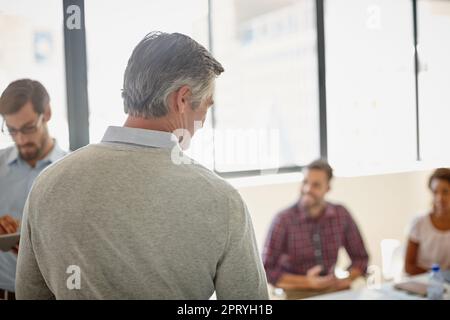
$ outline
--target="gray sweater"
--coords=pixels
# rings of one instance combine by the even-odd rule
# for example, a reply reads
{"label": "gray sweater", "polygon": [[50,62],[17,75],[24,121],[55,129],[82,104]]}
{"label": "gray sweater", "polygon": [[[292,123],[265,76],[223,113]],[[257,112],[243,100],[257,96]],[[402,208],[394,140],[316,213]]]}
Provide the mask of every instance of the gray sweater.
{"label": "gray sweater", "polygon": [[266,278],[256,244],[251,219],[239,194],[231,186],[207,169],[197,164],[175,164],[171,157],[178,146],[167,143],[168,133],[137,129],[110,127],[101,143],[84,147],[46,169],[36,180],[25,206],[17,268],[16,295],[19,299],[208,299],[215,291],[218,299],[268,299]]}

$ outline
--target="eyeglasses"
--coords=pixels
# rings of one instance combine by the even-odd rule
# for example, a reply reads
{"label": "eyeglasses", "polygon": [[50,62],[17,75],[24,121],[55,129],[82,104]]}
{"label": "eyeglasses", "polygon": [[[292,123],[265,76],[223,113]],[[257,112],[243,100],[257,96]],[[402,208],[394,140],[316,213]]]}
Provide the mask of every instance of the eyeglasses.
{"label": "eyeglasses", "polygon": [[[8,133],[10,136],[15,137],[19,132],[24,135],[29,135],[37,132],[42,123],[43,115],[44,114],[40,114],[38,118],[34,124],[25,126],[19,129],[12,128],[7,125],[5,125],[6,123],[4,119],[2,124],[1,131],[1,132],[5,134]],[[7,130],[4,130],[6,126]]]}

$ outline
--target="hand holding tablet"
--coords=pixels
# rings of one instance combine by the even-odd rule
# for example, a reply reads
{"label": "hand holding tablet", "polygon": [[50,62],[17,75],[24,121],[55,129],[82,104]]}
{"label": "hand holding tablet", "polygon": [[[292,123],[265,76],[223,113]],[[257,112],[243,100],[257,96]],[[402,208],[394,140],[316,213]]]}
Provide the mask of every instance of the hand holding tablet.
{"label": "hand holding tablet", "polygon": [[20,233],[13,233],[11,234],[0,234],[0,251],[2,251],[6,252],[12,250],[19,242],[20,237]]}
{"label": "hand holding tablet", "polygon": [[19,233],[20,226],[20,222],[9,215],[0,216],[0,251],[9,251],[15,249],[15,253],[17,253],[16,247],[19,241],[20,237],[20,231]]}

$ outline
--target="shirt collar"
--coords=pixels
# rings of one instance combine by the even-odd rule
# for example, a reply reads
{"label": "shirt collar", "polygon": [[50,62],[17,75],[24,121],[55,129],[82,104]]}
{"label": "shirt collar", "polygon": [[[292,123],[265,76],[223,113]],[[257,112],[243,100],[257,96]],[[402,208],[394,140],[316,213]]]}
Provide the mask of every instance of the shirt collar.
{"label": "shirt collar", "polygon": [[[37,165],[41,163],[43,163],[47,162],[52,163],[56,161],[62,157],[66,154],[59,146],[55,138],[54,140],[54,144],[53,148],[49,154],[44,158],[38,161]],[[10,165],[20,159],[19,150],[18,152],[17,146],[14,146],[10,151],[8,156],[7,159],[7,164]]]}
{"label": "shirt collar", "polygon": [[[335,206],[328,202],[326,202],[326,207],[325,205],[324,213],[317,219],[325,218],[325,219],[333,217],[336,215],[336,210]],[[298,216],[300,221],[306,221],[304,220],[312,219],[301,205],[299,200],[296,205],[297,213],[298,211]]]}
{"label": "shirt collar", "polygon": [[6,160],[7,160],[7,164],[10,165],[19,159],[19,154],[16,146],[15,146],[11,148]]}
{"label": "shirt collar", "polygon": [[170,149],[178,145],[178,141],[177,137],[173,134],[169,132],[158,131],[138,128],[134,128],[113,126],[109,126],[106,131],[101,142],[120,143],[138,145],[149,147],[164,148]]}

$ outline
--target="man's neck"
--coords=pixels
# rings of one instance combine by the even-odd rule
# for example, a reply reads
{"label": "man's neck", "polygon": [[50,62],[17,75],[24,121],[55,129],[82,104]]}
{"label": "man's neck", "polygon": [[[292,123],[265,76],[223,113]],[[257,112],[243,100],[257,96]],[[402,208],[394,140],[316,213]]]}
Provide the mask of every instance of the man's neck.
{"label": "man's neck", "polygon": [[156,119],[147,119],[139,117],[128,116],[128,117],[123,126],[125,127],[136,128],[159,131],[168,132],[172,132],[176,130],[176,127],[168,117],[163,117]]}
{"label": "man's neck", "polygon": [[49,153],[53,150],[55,143],[54,139],[49,136],[44,146],[44,149],[42,153],[38,158],[31,160],[27,160],[27,163],[34,169],[37,163],[37,162],[43,159],[48,156]]}

